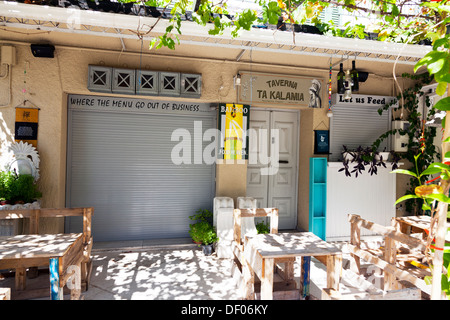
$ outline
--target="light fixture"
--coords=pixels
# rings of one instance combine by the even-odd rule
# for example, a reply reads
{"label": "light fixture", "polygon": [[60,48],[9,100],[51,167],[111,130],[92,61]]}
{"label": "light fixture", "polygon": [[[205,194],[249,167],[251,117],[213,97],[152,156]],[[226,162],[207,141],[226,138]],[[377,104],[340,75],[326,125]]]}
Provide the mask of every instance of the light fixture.
{"label": "light fixture", "polygon": [[34,57],[53,58],[54,58],[54,52],[55,48],[53,45],[47,44],[31,44],[30,47],[31,47],[31,51]]}
{"label": "light fixture", "polygon": [[345,89],[344,100],[350,100],[351,98],[351,93],[352,83],[353,85],[351,78],[350,72],[348,69],[345,74],[345,78],[344,85]]}

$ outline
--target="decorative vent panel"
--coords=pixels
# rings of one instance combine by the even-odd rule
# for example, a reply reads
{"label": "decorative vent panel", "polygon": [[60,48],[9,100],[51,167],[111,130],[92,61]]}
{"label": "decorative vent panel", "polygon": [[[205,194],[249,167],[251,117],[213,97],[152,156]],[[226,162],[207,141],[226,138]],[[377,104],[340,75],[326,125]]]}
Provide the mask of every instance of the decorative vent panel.
{"label": "decorative vent panel", "polygon": [[135,70],[127,69],[113,69],[113,77],[112,92],[117,93],[123,93],[134,94],[135,92]]}
{"label": "decorative vent panel", "polygon": [[136,94],[153,95],[157,95],[159,92],[158,87],[159,81],[158,72],[145,70],[136,70]]}
{"label": "decorative vent panel", "polygon": [[201,74],[185,74],[174,72],[162,72],[147,70],[115,68],[99,66],[91,66],[90,64],[89,69],[88,90],[96,92],[109,92],[133,95],[137,94],[142,95],[179,96],[194,98],[201,98],[202,78]]}
{"label": "decorative vent panel", "polygon": [[180,94],[180,74],[178,73],[166,72],[161,72],[160,75],[160,95],[179,96]]}
{"label": "decorative vent panel", "polygon": [[191,97],[200,98],[201,94],[201,89],[202,85],[201,80],[201,75],[195,74],[181,74],[181,83],[180,81],[181,89],[181,95],[187,97]]}
{"label": "decorative vent panel", "polygon": [[89,66],[88,75],[88,89],[92,91],[101,92],[111,92],[111,80],[112,68],[108,67],[96,66]]}

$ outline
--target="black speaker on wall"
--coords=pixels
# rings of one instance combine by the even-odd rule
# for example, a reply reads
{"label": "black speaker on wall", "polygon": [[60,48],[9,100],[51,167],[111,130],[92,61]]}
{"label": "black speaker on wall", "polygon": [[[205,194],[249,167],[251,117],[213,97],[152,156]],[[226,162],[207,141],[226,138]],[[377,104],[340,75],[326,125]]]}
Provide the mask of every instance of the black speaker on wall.
{"label": "black speaker on wall", "polygon": [[34,57],[53,58],[54,56],[54,52],[55,48],[53,45],[45,44],[31,44],[31,50]]}

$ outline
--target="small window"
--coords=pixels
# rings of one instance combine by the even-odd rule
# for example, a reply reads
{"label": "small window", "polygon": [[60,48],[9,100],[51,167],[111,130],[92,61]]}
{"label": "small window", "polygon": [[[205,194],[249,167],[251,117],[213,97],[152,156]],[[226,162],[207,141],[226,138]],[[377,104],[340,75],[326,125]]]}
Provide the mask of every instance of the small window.
{"label": "small window", "polygon": [[113,69],[113,77],[112,92],[117,93],[134,94],[135,92],[135,70],[125,69]]}
{"label": "small window", "polygon": [[157,95],[158,93],[158,87],[159,81],[158,72],[145,70],[136,70],[136,93],[138,94],[151,95]]}
{"label": "small window", "polygon": [[111,80],[112,68],[97,66],[89,66],[88,84],[88,88],[90,91],[101,92],[111,92]]}
{"label": "small window", "polygon": [[202,87],[201,79],[201,75],[195,74],[182,74],[181,77],[181,95],[187,97],[193,97],[200,98],[201,94],[201,85]]}
{"label": "small window", "polygon": [[178,73],[162,72],[160,74],[160,94],[162,95],[175,96],[179,96],[180,94],[180,74]]}

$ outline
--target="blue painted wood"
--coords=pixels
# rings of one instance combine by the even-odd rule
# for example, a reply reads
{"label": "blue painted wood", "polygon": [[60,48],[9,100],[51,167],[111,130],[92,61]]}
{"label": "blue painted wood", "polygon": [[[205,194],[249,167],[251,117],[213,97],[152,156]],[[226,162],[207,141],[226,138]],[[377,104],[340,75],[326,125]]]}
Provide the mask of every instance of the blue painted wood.
{"label": "blue painted wood", "polygon": [[311,257],[307,256],[303,256],[305,257],[302,257],[302,270],[303,282],[303,286],[301,294],[303,299],[309,299],[310,293],[310,271]]}
{"label": "blue painted wood", "polygon": [[323,240],[326,240],[326,218],[327,188],[327,158],[310,158],[310,167],[309,212],[309,231],[312,232]]}
{"label": "blue painted wood", "polygon": [[50,296],[51,300],[62,300],[63,297],[61,288],[60,287],[59,265],[59,258],[50,258],[49,270],[50,276]]}

